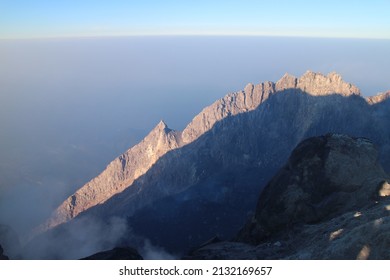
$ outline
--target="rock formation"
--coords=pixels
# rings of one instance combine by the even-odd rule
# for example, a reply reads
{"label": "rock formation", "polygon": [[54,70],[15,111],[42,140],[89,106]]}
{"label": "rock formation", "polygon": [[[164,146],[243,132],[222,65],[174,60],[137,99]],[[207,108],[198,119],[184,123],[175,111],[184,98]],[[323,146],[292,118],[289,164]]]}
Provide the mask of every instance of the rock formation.
{"label": "rock formation", "polygon": [[378,94],[374,96],[368,97],[366,99],[369,104],[375,104],[380,103],[390,98],[390,91],[386,91],[388,92]]}
{"label": "rock formation", "polygon": [[327,76],[308,71],[299,79],[287,74],[276,83],[266,82],[256,85],[248,84],[243,91],[232,93],[217,101],[200,112],[182,132],[173,131],[162,121],[138,144],[130,149],[110,163],[102,173],[79,189],[76,193],[69,197],[55,212],[44,228],[50,228],[74,218],[80,213],[96,205],[103,203],[112,196],[121,192],[132,184],[138,178],[145,173],[163,155],[172,150],[192,142],[209,130],[219,121],[227,117],[254,110],[276,92],[291,89],[298,89],[313,95],[339,94],[343,96],[360,95],[359,89],[352,85],[343,81],[337,73],[331,73]]}
{"label": "rock formation", "polygon": [[252,221],[248,223],[240,235],[239,240],[255,244],[281,231],[286,230],[298,224],[311,224],[330,219],[350,211],[357,211],[372,205],[379,199],[390,194],[388,187],[388,177],[379,164],[377,151],[372,142],[364,138],[353,138],[343,135],[330,134],[322,137],[309,138],[298,145],[292,153],[287,163],[275,176],[264,189],[261,195]]}
{"label": "rock formation", "polygon": [[215,123],[227,117],[254,110],[272,95],[285,90],[298,90],[316,96],[323,96],[333,94],[338,94],[343,96],[360,95],[360,90],[355,86],[342,80],[341,76],[333,72],[326,76],[319,73],[308,71],[302,77],[298,78],[286,73],[276,84],[272,82],[266,82],[255,85],[249,83],[243,91],[232,93],[219,100],[202,110],[202,112],[195,117],[182,133],[182,138],[185,143],[190,143],[196,139],[205,132],[211,129]]}
{"label": "rock formation", "polygon": [[377,152],[372,142],[364,138],[354,138],[344,135],[329,135],[307,139],[298,145],[294,150],[285,166],[278,172],[261,193],[254,216],[240,232],[235,242],[224,242],[207,245],[193,252],[185,258],[206,259],[313,259],[389,259],[388,244],[390,237],[389,231],[390,225],[390,204],[389,177],[377,162]]}
{"label": "rock formation", "polygon": [[[339,75],[332,73],[327,76],[307,71],[300,79],[287,74],[276,83],[266,82],[255,85],[249,84],[241,91],[229,94],[201,111],[181,133],[170,129],[161,121],[145,139],[109,164],[103,172],[82,187],[59,206],[50,219],[39,228],[38,232],[45,231],[78,217],[85,218],[92,217],[106,220],[115,216],[126,218],[137,234],[146,237],[159,246],[170,249],[176,254],[216,235],[226,238],[233,236],[256,205],[257,197],[263,186],[284,163],[293,149],[302,139],[331,132],[368,137],[379,147],[380,159],[386,171],[390,169],[390,111],[384,101],[372,102],[363,98],[356,87],[343,81]],[[173,231],[178,238],[171,239]],[[186,225],[177,229],[177,224]],[[72,223],[68,223],[70,232]],[[199,222],[203,226],[195,226]]]}

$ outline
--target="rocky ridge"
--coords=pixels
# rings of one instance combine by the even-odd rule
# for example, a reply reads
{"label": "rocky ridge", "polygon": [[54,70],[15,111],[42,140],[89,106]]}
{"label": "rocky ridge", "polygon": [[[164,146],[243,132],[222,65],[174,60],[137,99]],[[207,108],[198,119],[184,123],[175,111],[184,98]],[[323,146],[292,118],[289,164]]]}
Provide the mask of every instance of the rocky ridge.
{"label": "rocky ridge", "polygon": [[190,123],[182,132],[182,138],[185,143],[190,143],[196,139],[205,132],[211,129],[215,123],[227,117],[254,110],[261,104],[266,101],[269,97],[277,92],[281,92],[285,90],[300,90],[314,96],[324,96],[332,94],[338,94],[343,96],[360,95],[360,90],[355,86],[342,80],[341,76],[334,71],[326,76],[322,74],[308,71],[302,77],[297,78],[287,73],[276,83],[270,82],[265,82],[255,85],[250,83],[245,86],[244,90],[229,94],[202,110]]}
{"label": "rocky ridge", "polygon": [[322,96],[330,94],[338,94],[343,96],[360,95],[360,91],[354,86],[343,81],[337,73],[331,73],[326,76],[308,71],[300,79],[287,74],[276,83],[266,82],[255,85],[249,83],[244,90],[229,94],[201,111],[182,132],[172,130],[162,121],[139,143],[111,162],[103,172],[83,186],[59,206],[48,221],[36,231],[41,232],[70,220],[90,208],[103,203],[113,196],[120,193],[132,185],[135,180],[147,172],[156,161],[168,152],[193,142],[213,127],[218,122],[228,117],[255,110],[259,105],[263,103],[276,93],[287,90],[298,89],[314,96]]}
{"label": "rocky ridge", "polygon": [[[78,195],[64,203],[41,230],[49,229],[54,225],[59,225],[36,237],[25,246],[23,255],[27,258],[49,259],[54,258],[80,258],[93,252],[86,250],[91,247],[101,251],[120,246],[143,247],[137,236],[147,238],[152,244],[163,248],[172,254],[179,255],[216,235],[225,240],[234,236],[255,208],[259,192],[286,161],[290,153],[302,139],[331,132],[362,136],[372,139],[379,150],[380,160],[386,170],[390,171],[390,111],[387,101],[371,104],[359,94],[359,89],[344,81],[336,74],[325,75],[307,72],[300,79],[287,74],[276,83],[267,82],[256,85],[248,84],[243,91],[229,94],[203,110],[182,132],[172,131],[162,122],[151,132],[150,136],[115,160],[111,171],[106,170],[99,175],[100,181],[91,181],[78,191]],[[128,228],[129,234],[116,230],[116,223],[110,221],[120,219],[120,229]],[[95,223],[99,224],[99,239],[89,238],[96,235]],[[131,179],[139,168],[145,168],[135,180]],[[83,242],[75,232],[87,238]],[[82,254],[80,246],[86,249]],[[133,152],[137,146],[139,152]],[[67,248],[61,248],[65,242]]]}

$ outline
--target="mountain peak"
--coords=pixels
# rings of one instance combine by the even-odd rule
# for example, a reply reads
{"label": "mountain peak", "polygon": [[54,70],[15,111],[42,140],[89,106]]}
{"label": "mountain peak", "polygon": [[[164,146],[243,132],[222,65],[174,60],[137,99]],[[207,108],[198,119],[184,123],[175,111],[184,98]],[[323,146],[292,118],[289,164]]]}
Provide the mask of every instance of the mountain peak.
{"label": "mountain peak", "polygon": [[285,74],[280,80],[276,82],[276,90],[278,91],[287,89],[292,88],[296,88],[297,84],[297,78],[294,76],[288,73],[285,73]]}
{"label": "mountain peak", "polygon": [[98,204],[103,203],[112,196],[121,192],[133,183],[137,179],[146,173],[157,160],[169,151],[179,147],[179,137],[176,131],[170,129],[162,119],[143,140],[112,161],[103,172],[83,186],[59,206],[48,221],[43,225],[37,229],[37,233],[65,222],[73,218],[82,212]]}
{"label": "mountain peak", "polygon": [[335,72],[331,72],[326,76],[321,73],[311,72],[313,71],[307,71],[298,79],[297,84],[297,88],[303,91],[312,95],[319,96],[334,94],[339,94],[345,96],[360,95],[360,90],[355,86],[349,83],[345,82],[339,74]]}
{"label": "mountain peak", "polygon": [[309,94],[316,96],[323,96],[333,94],[339,94],[345,96],[356,95],[360,95],[360,90],[355,86],[351,84],[346,82],[342,79],[341,75],[335,72],[332,72],[327,75],[324,75],[321,73],[311,71],[307,71],[299,78],[287,73],[276,83],[275,87],[276,91],[280,91],[292,89],[299,89]]}
{"label": "mountain peak", "polygon": [[162,120],[159,120],[161,121],[157,124],[153,130],[154,131],[163,131],[169,129],[166,123]]}
{"label": "mountain peak", "polygon": [[160,123],[159,121],[158,126],[162,127],[163,128],[167,128],[167,124],[163,121],[165,120],[160,120]]}

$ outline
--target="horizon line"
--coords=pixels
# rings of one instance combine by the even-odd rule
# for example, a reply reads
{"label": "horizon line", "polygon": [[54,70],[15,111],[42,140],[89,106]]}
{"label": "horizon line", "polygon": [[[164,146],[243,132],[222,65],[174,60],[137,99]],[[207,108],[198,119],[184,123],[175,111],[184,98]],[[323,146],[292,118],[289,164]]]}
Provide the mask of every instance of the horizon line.
{"label": "horizon line", "polygon": [[204,33],[196,33],[192,34],[186,33],[147,33],[143,34],[97,34],[75,35],[56,35],[40,36],[26,36],[4,37],[0,37],[0,41],[9,41],[16,40],[14,41],[24,40],[67,39],[82,39],[105,38],[111,38],[134,37],[260,37],[283,38],[291,38],[314,39],[337,39],[372,40],[390,40],[390,38],[384,37],[368,37],[346,36],[327,36],[305,35],[298,35],[276,34],[261,34],[253,33],[241,34],[243,33],[232,34],[214,33],[216,34]]}

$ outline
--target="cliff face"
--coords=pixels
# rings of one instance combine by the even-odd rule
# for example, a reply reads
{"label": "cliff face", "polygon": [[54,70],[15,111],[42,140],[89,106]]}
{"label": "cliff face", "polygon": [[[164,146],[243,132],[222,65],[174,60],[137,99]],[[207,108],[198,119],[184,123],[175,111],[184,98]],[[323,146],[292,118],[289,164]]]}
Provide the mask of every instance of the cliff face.
{"label": "cliff face", "polygon": [[[254,207],[257,196],[262,187],[283,164],[294,147],[303,139],[311,136],[333,132],[369,137],[379,146],[381,161],[390,163],[387,156],[390,149],[389,126],[384,123],[390,116],[389,110],[379,101],[375,104],[361,97],[357,87],[343,81],[339,75],[332,73],[326,76],[308,71],[300,79],[287,74],[276,83],[266,82],[255,85],[249,83],[244,90],[229,94],[202,110],[182,132],[171,130],[161,121],[145,139],[109,164],[101,174],[83,186],[59,206],[47,223],[40,227],[39,233],[71,220],[82,214],[105,218],[114,216],[131,217],[131,223],[139,235],[145,235],[155,243],[177,249],[194,245],[216,233],[231,236],[242,225],[242,221]],[[177,228],[177,223],[185,223],[181,237],[176,240],[167,240],[162,237],[165,231],[168,239]],[[197,219],[205,225],[197,228],[194,235],[194,223]],[[161,231],[161,226],[167,230]]]}

